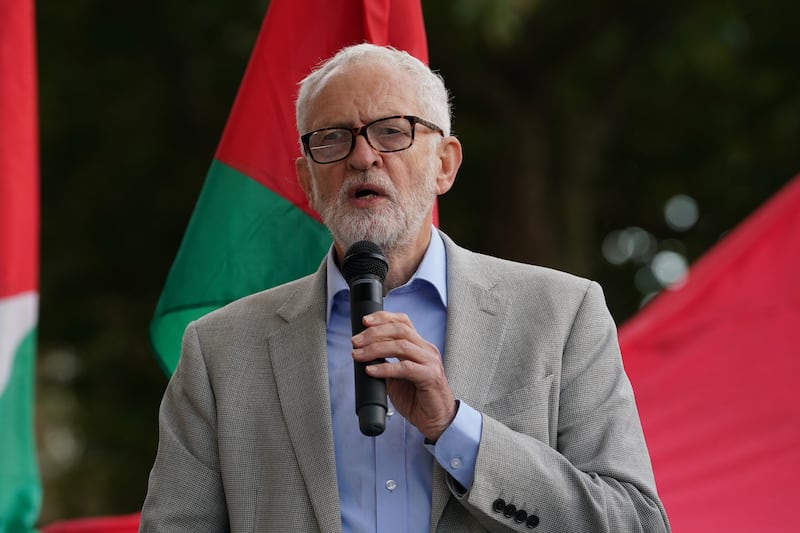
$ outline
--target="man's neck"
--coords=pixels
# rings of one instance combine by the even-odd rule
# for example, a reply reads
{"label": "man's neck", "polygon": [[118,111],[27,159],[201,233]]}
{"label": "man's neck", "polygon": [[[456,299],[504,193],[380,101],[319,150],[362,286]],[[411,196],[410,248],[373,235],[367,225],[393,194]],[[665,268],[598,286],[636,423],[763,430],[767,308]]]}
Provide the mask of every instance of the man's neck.
{"label": "man's neck", "polygon": [[411,278],[418,268],[421,261],[424,255],[425,249],[420,252],[414,250],[410,247],[397,248],[385,252],[389,265],[389,270],[384,285],[384,291],[387,292],[404,284]]}
{"label": "man's neck", "polygon": [[[385,293],[406,283],[416,272],[424,256],[430,243],[430,226],[427,225],[428,231],[419,233],[415,239],[398,244],[390,248],[384,248],[383,251],[389,265],[389,269],[384,284]],[[337,264],[341,269],[341,259],[345,251],[337,244]]]}
{"label": "man's neck", "polygon": [[389,270],[384,285],[385,293],[404,284],[412,277],[417,270],[425,254],[430,243],[431,235],[431,226],[428,224],[423,226],[426,229],[418,231],[413,240],[406,241],[390,249],[384,250],[389,264]]}

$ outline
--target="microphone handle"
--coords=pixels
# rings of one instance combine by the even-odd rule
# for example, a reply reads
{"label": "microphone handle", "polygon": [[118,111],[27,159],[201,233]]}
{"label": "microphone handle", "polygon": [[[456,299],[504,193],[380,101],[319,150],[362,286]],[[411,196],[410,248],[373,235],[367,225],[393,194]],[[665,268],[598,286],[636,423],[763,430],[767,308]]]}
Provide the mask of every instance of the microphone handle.
{"label": "microphone handle", "polygon": [[[366,363],[354,362],[355,384],[355,404],[361,432],[368,436],[376,436],[382,434],[385,428],[385,419],[387,408],[386,387],[385,380],[371,377],[367,375],[365,369],[366,365],[386,362],[383,358]],[[380,280],[370,277],[363,277],[353,281],[350,287],[350,294],[352,333],[356,335],[366,329],[362,321],[364,316],[383,309],[383,286]]]}

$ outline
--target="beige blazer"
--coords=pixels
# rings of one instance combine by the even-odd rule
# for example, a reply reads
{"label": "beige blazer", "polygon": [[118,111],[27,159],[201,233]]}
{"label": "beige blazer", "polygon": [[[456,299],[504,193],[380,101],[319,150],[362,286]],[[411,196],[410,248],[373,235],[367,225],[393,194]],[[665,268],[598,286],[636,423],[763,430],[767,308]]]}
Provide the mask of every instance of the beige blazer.
{"label": "beige blazer", "polygon": [[[473,485],[460,495],[443,469],[434,465],[430,531],[461,533],[484,531],[587,532],[669,531],[666,516],[658,496],[629,381],[624,373],[613,323],[597,283],[547,269],[488,257],[460,248],[442,233],[447,250],[448,316],[444,367],[455,396],[483,413],[483,426]],[[341,528],[326,361],[325,262],[314,275],[239,300],[190,324],[185,333],[181,360],[165,392],[159,416],[159,446],[142,514],[140,532],[340,532]]]}

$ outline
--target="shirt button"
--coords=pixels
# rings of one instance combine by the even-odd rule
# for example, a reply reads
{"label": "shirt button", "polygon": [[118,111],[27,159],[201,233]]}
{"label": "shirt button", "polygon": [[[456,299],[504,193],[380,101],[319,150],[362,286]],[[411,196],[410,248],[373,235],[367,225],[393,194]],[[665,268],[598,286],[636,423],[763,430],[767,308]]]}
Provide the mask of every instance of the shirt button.
{"label": "shirt button", "polygon": [[450,465],[453,469],[457,469],[461,467],[462,463],[460,459],[456,457],[451,460]]}
{"label": "shirt button", "polygon": [[386,481],[385,485],[387,490],[392,491],[393,491],[397,488],[397,484],[395,481],[390,479],[391,480]]}
{"label": "shirt button", "polygon": [[394,415],[394,411],[393,409],[389,409],[386,414],[386,416],[390,417]]}

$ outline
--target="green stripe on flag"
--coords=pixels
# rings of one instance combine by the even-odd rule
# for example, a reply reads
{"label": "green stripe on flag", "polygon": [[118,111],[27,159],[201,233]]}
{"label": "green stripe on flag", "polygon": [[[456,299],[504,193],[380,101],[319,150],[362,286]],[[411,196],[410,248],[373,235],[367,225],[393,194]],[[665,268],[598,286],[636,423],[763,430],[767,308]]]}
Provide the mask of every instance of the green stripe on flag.
{"label": "green stripe on flag", "polygon": [[5,428],[14,428],[14,431],[0,431],[0,449],[3,455],[0,464],[0,532],[31,532],[38,517],[42,496],[35,452],[33,421],[36,329],[34,328],[24,339],[15,353],[10,377],[5,389],[0,392],[0,424]]}
{"label": "green stripe on flag", "polygon": [[291,203],[254,180],[215,159],[212,164],[175,261],[172,266],[150,327],[150,338],[158,359],[166,372],[170,375],[177,364],[183,332],[189,322],[236,299],[298,278],[315,270],[331,243],[330,234],[324,226]]}

